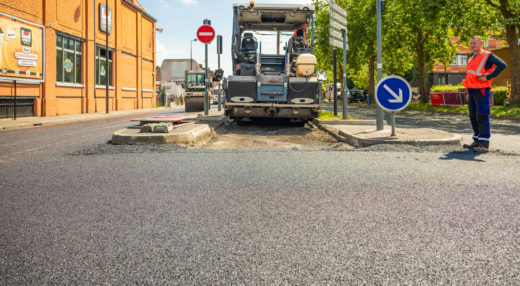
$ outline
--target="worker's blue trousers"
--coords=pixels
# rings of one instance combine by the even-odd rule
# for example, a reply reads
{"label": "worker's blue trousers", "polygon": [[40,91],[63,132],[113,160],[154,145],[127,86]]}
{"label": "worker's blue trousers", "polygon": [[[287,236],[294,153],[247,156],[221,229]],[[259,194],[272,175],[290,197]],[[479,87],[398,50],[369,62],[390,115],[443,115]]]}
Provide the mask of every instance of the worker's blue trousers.
{"label": "worker's blue trousers", "polygon": [[468,104],[471,124],[474,132],[473,139],[476,142],[482,142],[489,145],[490,133],[490,123],[489,119],[490,109],[490,88],[485,88],[483,89],[468,89],[469,97],[469,102]]}

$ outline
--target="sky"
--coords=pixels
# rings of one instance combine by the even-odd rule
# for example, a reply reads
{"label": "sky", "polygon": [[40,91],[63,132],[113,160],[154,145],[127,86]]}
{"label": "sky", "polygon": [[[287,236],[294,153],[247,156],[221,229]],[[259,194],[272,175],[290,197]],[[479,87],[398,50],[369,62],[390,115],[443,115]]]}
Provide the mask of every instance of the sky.
{"label": "sky", "polygon": [[[139,0],[140,3],[148,13],[157,20],[157,28],[164,29],[162,33],[157,32],[156,54],[157,60],[157,65],[161,66],[163,59],[169,59],[190,58],[190,41],[196,38],[196,31],[203,23],[203,19],[209,19],[217,35],[222,35],[223,39],[223,53],[220,57],[221,65],[226,75],[232,74],[231,63],[231,48],[232,26],[233,17],[232,12],[233,3],[249,3],[249,0]],[[276,37],[263,37],[259,36],[258,40],[262,42],[262,53],[276,53]],[[192,43],[192,48],[193,58],[200,64],[204,65],[204,57],[205,53],[204,44],[197,41]],[[208,62],[209,68],[213,70],[218,67],[218,58],[216,52],[216,39],[208,46]],[[309,4],[312,0],[284,0],[284,3],[291,4]],[[267,1],[259,0],[254,3],[280,3],[280,1],[274,0]],[[290,36],[282,37],[282,44],[288,37]]]}

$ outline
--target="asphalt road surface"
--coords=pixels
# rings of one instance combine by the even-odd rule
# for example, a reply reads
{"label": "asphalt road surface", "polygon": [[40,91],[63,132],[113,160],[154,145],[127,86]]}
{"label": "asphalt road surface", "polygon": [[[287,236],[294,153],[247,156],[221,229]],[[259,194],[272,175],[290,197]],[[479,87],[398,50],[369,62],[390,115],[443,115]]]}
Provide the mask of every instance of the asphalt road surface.
{"label": "asphalt road surface", "polygon": [[107,144],[113,132],[130,124],[128,119],[111,120],[0,132],[0,285],[87,284],[264,285],[520,285],[520,157],[517,153],[496,152],[480,154],[458,148],[436,147],[377,146],[361,149],[328,147],[303,150],[273,146],[251,149],[186,149],[168,145],[118,146]]}

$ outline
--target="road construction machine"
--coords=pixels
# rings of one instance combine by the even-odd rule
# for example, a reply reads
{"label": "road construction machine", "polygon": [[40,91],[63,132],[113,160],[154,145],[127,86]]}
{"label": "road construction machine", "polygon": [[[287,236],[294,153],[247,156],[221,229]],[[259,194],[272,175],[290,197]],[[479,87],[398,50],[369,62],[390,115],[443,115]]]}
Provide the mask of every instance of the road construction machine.
{"label": "road construction machine", "polygon": [[[185,84],[184,82],[186,92],[185,95],[185,112],[199,112],[204,111],[205,89],[205,71],[186,71],[185,80]],[[210,98],[212,97],[211,90],[208,90],[208,94]]]}
{"label": "road construction machine", "polygon": [[[233,4],[233,13],[232,62],[233,74],[224,81],[225,103],[225,114],[236,121],[249,121],[259,118],[283,118],[288,119],[292,122],[305,122],[314,118],[318,117],[321,106],[321,81],[318,80],[316,68],[316,58],[313,54],[314,48],[314,6],[310,5],[251,3],[244,4]],[[264,38],[264,46],[277,46],[276,53],[262,53],[262,43],[256,36]],[[294,32],[307,23],[311,32],[307,37],[299,36]],[[280,40],[283,35],[292,35],[283,46],[284,51],[280,52]]]}

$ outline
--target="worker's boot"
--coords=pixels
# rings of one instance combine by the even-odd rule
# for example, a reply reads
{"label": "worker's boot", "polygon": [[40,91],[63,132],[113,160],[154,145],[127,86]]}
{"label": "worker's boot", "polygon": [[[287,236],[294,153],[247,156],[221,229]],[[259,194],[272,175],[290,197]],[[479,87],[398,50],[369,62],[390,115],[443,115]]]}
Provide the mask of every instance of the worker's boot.
{"label": "worker's boot", "polygon": [[489,143],[481,142],[480,143],[479,141],[478,146],[474,147],[473,150],[480,153],[485,153],[489,152]]}
{"label": "worker's boot", "polygon": [[465,144],[464,145],[463,147],[469,149],[473,149],[479,145],[479,142],[478,141],[474,141],[473,143],[469,145]]}

